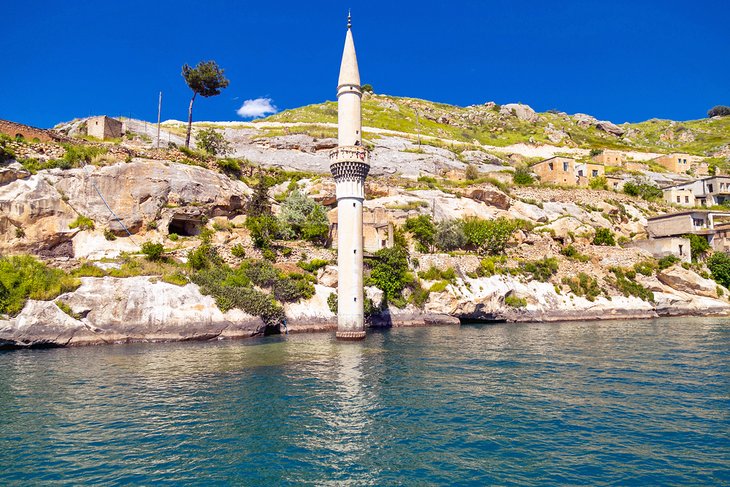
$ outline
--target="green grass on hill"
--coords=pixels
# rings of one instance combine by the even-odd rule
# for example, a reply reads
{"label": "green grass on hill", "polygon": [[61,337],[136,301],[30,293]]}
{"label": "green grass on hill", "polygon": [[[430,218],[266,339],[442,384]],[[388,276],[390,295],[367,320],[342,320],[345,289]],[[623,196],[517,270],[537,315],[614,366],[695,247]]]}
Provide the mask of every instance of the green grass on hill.
{"label": "green grass on hill", "polygon": [[[362,102],[363,126],[435,137],[469,143],[477,142],[484,145],[504,146],[516,143],[550,143],[545,130],[549,126],[568,135],[561,143],[551,144],[587,148],[609,148],[667,153],[680,152],[706,156],[730,142],[730,117],[674,122],[667,120],[651,120],[639,123],[620,125],[626,132],[623,137],[616,137],[592,127],[579,127],[571,116],[553,112],[541,113],[538,121],[534,123],[520,120],[513,116],[499,114],[499,108],[482,106],[460,107],[416,99],[385,96],[366,96]],[[337,102],[328,101],[278,113],[263,120],[272,122],[337,123]],[[299,133],[322,131],[314,125],[310,127],[300,127]]]}

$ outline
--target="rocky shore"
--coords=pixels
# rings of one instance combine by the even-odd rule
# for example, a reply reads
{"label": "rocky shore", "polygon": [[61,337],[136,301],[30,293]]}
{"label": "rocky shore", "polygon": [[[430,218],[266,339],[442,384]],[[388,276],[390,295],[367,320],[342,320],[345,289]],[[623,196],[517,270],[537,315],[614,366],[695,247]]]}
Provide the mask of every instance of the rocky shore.
{"label": "rocky shore", "polygon": [[[307,301],[285,305],[286,325],[267,325],[259,318],[234,309],[224,313],[219,310],[212,297],[203,295],[195,284],[180,286],[158,281],[155,277],[97,278],[86,277],[79,288],[52,301],[29,300],[21,313],[14,317],[0,320],[0,348],[58,347],[114,343],[233,339],[284,333],[334,332],[337,319],[327,306],[327,297],[336,289],[317,285],[315,295]],[[557,321],[654,318],[662,316],[730,315],[730,304],[715,297],[697,295],[675,289],[656,280],[649,283],[656,290],[654,303],[631,297],[598,298],[593,302],[581,297],[557,294],[553,286],[545,283],[522,283],[504,275],[488,278],[458,280],[458,285],[451,285],[443,292],[433,294],[423,310],[408,305],[405,309],[390,307],[370,319],[370,327],[397,327],[459,325],[461,321],[500,322],[553,322]],[[528,298],[527,307],[516,309],[504,304],[504,296],[515,293]],[[70,309],[70,313],[64,312],[55,302],[64,302]],[[369,288],[370,295],[378,295],[377,289]],[[693,282],[700,292],[702,283]]]}

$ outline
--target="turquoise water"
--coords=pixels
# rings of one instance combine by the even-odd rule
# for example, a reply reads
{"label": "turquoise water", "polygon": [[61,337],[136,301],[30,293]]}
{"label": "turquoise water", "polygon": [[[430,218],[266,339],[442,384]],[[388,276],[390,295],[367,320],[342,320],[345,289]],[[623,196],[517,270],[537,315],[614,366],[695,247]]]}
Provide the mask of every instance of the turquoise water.
{"label": "turquoise water", "polygon": [[400,329],[371,333],[363,343],[338,343],[328,333],[231,342],[127,345],[0,353],[0,483],[23,485],[31,483],[183,485],[352,484],[649,485],[730,484],[730,320],[711,319],[624,322],[486,325],[439,328]]}

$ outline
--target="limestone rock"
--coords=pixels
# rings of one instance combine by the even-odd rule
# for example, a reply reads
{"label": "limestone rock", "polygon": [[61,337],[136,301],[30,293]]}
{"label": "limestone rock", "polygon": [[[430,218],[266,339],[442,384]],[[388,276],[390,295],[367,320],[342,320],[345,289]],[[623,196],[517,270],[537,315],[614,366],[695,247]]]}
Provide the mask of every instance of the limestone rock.
{"label": "limestone rock", "polygon": [[535,111],[529,106],[524,104],[506,104],[501,106],[500,111],[500,115],[515,115],[518,119],[532,122],[536,122],[539,118]]}
{"label": "limestone rock", "polygon": [[675,265],[658,273],[657,278],[663,283],[674,289],[691,294],[713,298],[717,298],[717,283],[712,280],[703,278],[696,273],[680,266]]}
{"label": "limestone rock", "polygon": [[469,197],[475,200],[484,202],[488,205],[504,210],[508,210],[510,207],[510,198],[505,194],[495,188],[489,187],[474,189],[469,195]]}
{"label": "limestone rock", "polygon": [[609,121],[601,121],[596,124],[596,128],[612,135],[620,136],[624,134],[624,129],[616,125]]}
{"label": "limestone rock", "polygon": [[317,281],[320,284],[327,287],[336,288],[338,284],[338,277],[337,266],[328,265],[318,271]]}
{"label": "limestone rock", "polygon": [[[66,201],[66,197],[50,184],[43,175],[38,174],[25,179],[17,179],[9,183],[0,185],[0,253],[11,252],[51,252],[59,246],[69,241],[76,232],[67,227],[78,215]],[[22,238],[18,237],[18,229],[22,231]]]}
{"label": "limestone rock", "polygon": [[14,181],[20,179],[27,179],[32,174],[24,168],[21,164],[15,162],[5,167],[0,167],[0,186]]}
{"label": "limestone rock", "polygon": [[578,126],[585,128],[595,125],[599,122],[595,117],[585,114],[580,113],[576,113],[573,117],[574,120]]}

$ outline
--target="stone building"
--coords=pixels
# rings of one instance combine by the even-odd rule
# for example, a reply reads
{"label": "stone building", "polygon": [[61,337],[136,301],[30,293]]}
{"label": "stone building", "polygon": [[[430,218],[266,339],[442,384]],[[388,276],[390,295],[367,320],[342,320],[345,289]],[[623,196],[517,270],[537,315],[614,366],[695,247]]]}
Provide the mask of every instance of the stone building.
{"label": "stone building", "polygon": [[539,177],[541,182],[561,185],[576,186],[588,186],[591,179],[605,175],[605,169],[604,165],[587,162],[579,162],[574,159],[566,157],[556,156],[536,163],[531,166],[531,170]]}
{"label": "stone building", "polygon": [[712,206],[725,204],[730,202],[730,176],[712,176],[663,188],[663,198],[665,202],[689,207],[702,206]]}
{"label": "stone building", "polygon": [[56,133],[50,130],[42,129],[18,123],[0,119],[0,133],[8,136],[14,138],[24,139],[29,142],[37,141],[40,142],[51,142],[61,140],[61,137]]}
{"label": "stone building", "polygon": [[719,228],[723,228],[730,223],[730,212],[726,212],[706,210],[690,210],[676,213],[662,215],[649,218],[647,222],[647,232],[651,240],[673,237],[680,237],[690,234],[699,235],[705,237],[712,248],[716,250],[723,250],[723,241],[716,238]]}
{"label": "stone building", "polygon": [[709,170],[709,165],[705,163],[703,158],[698,156],[694,156],[684,153],[673,153],[660,156],[651,160],[653,162],[662,166],[668,170],[668,171],[680,174],[683,173],[692,172],[698,175],[707,175]]}
{"label": "stone building", "polygon": [[601,153],[597,155],[592,157],[592,159],[596,164],[600,164],[606,166],[616,167],[620,167],[624,165],[625,159],[624,155],[621,151],[604,149]]}
{"label": "stone building", "polygon": [[[373,253],[384,248],[391,248],[394,244],[394,223],[390,217],[388,211],[384,208],[380,207],[372,210],[365,208],[363,210],[363,248],[365,252]],[[330,238],[335,243],[338,239],[338,214],[337,210],[333,210],[328,213],[331,229]]]}
{"label": "stone building", "polygon": [[689,239],[684,237],[660,237],[662,238],[647,239],[632,241],[625,246],[631,248],[640,248],[650,253],[654,257],[658,259],[671,255],[673,255],[678,258],[683,262],[691,262],[691,245]]}
{"label": "stone building", "polygon": [[94,137],[101,140],[117,138],[121,138],[123,131],[123,124],[121,121],[105,116],[100,116],[92,117],[87,120],[87,135]]}

